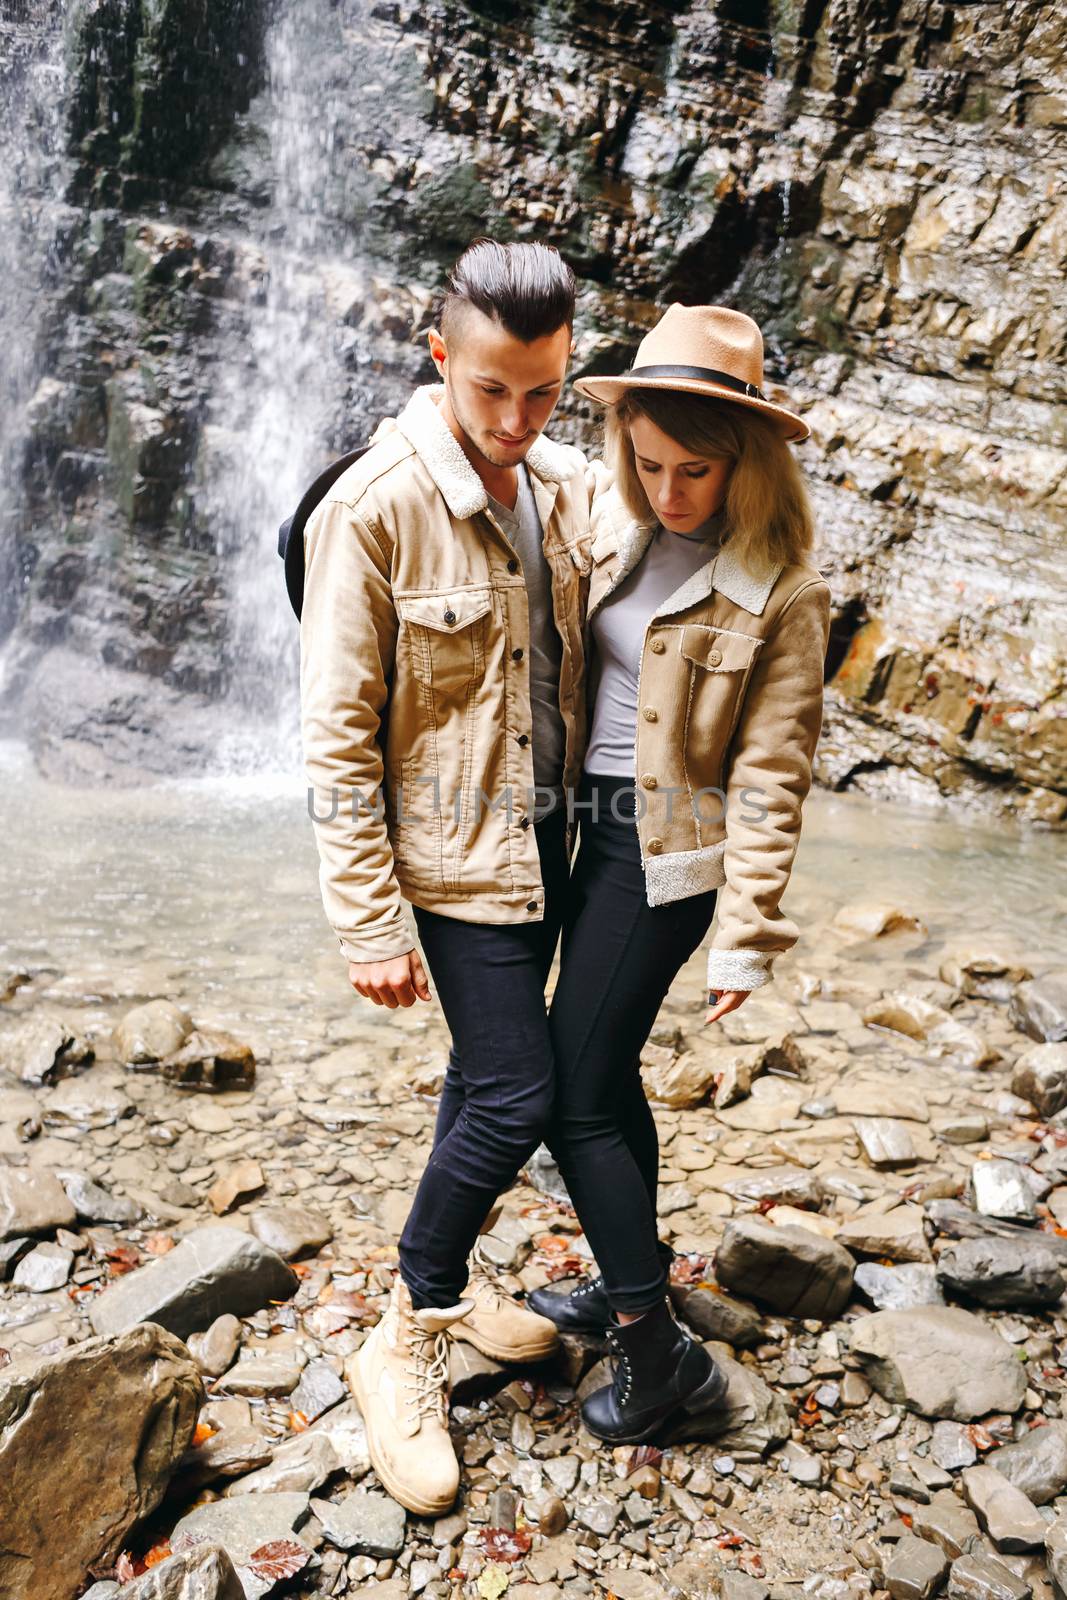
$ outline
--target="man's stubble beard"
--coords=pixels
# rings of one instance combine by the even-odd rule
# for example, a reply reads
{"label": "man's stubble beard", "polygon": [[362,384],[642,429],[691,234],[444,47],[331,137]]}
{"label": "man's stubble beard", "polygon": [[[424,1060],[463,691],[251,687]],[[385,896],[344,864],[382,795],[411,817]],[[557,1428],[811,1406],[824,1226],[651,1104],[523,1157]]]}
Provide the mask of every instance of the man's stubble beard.
{"label": "man's stubble beard", "polygon": [[521,454],[514,452],[507,454],[490,453],[492,449],[492,439],[488,435],[484,444],[472,433],[470,424],[457,404],[454,390],[450,384],[445,384],[452,413],[468,445],[494,468],[505,468],[514,467],[524,460],[528,451],[538,436],[535,431],[525,443]]}

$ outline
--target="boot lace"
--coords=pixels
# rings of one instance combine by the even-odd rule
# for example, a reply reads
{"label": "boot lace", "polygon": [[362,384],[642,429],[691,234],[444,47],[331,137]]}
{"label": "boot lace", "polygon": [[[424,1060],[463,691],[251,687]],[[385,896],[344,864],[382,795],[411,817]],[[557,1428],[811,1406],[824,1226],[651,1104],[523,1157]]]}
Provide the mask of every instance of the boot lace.
{"label": "boot lace", "polygon": [[503,1297],[501,1288],[496,1279],[493,1266],[484,1251],[484,1247],[479,1239],[472,1250],[471,1265],[466,1292],[470,1296],[475,1297],[486,1310],[494,1310],[502,1303]]}
{"label": "boot lace", "polygon": [[405,1388],[413,1394],[412,1404],[415,1416],[420,1420],[445,1420],[445,1391],[449,1374],[449,1355],[447,1335],[445,1329],[432,1336],[413,1326],[410,1346],[411,1359],[402,1381]]}

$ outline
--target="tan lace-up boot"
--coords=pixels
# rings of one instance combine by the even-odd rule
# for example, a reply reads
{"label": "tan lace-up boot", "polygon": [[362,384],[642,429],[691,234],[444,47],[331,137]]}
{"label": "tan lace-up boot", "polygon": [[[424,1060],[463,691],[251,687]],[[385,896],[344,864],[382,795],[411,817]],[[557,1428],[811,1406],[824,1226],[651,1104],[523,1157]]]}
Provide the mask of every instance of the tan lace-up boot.
{"label": "tan lace-up boot", "polygon": [[386,1310],[360,1349],[347,1360],[344,1375],[363,1416],[372,1466],[387,1492],[407,1509],[421,1516],[437,1517],[452,1507],[459,1485],[459,1467],[448,1429],[448,1329],[472,1308],[468,1298],[447,1309],[413,1309],[408,1288],[397,1273]]}
{"label": "tan lace-up boot", "polygon": [[544,1359],[558,1347],[558,1329],[549,1319],[527,1309],[512,1298],[499,1283],[479,1241],[475,1244],[465,1296],[474,1302],[473,1308],[452,1327],[452,1336],[472,1345],[486,1355],[501,1362],[529,1362]]}

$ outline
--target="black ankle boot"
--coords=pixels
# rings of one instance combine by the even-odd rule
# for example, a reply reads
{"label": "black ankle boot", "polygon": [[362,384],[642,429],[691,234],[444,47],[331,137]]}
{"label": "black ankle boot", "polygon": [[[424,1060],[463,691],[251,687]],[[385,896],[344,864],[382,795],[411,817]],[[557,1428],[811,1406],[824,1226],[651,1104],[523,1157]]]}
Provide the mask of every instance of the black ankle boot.
{"label": "black ankle boot", "polygon": [[569,1293],[552,1292],[548,1287],[538,1288],[527,1295],[525,1304],[532,1310],[552,1321],[563,1332],[603,1334],[611,1321],[612,1312],[601,1276],[585,1280]]}
{"label": "black ankle boot", "polygon": [[[561,1331],[601,1335],[613,1324],[613,1314],[601,1276],[585,1280],[569,1293],[564,1294],[546,1287],[538,1288],[527,1295],[526,1304],[530,1309],[554,1322]],[[672,1247],[661,1240],[656,1246],[667,1273],[675,1254]]]}
{"label": "black ankle boot", "polygon": [[665,1299],[635,1321],[625,1324],[611,1323],[605,1334],[618,1359],[612,1383],[591,1394],[581,1406],[581,1417],[589,1431],[597,1437],[613,1443],[640,1443],[650,1441],[660,1430],[686,1411],[706,1411],[724,1396],[727,1379],[703,1347],[682,1332]]}

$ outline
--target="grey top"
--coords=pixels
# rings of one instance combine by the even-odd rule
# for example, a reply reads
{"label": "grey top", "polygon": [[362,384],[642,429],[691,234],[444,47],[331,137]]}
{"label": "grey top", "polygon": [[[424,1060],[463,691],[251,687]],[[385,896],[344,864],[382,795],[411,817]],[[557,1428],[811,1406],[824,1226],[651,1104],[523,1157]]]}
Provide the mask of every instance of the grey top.
{"label": "grey top", "polygon": [[658,526],[642,560],[595,612],[591,625],[594,661],[591,665],[591,680],[595,685],[590,734],[584,765],[588,773],[634,777],[639,670],[647,627],[657,609],[691,576],[719,552],[725,519],[721,509],[692,534],[679,534]]}
{"label": "grey top", "polygon": [[[529,661],[532,725],[531,733],[534,783],[538,790],[552,790],[551,796],[538,792],[531,813],[536,821],[548,814],[565,799],[562,784],[565,747],[565,728],[559,704],[562,643],[554,618],[551,584],[551,571],[543,550],[543,532],[529,475],[524,463],[517,467],[518,493],[513,511],[489,495],[490,509],[520,558],[527,589],[530,627]],[[526,797],[516,796],[516,804]]]}

